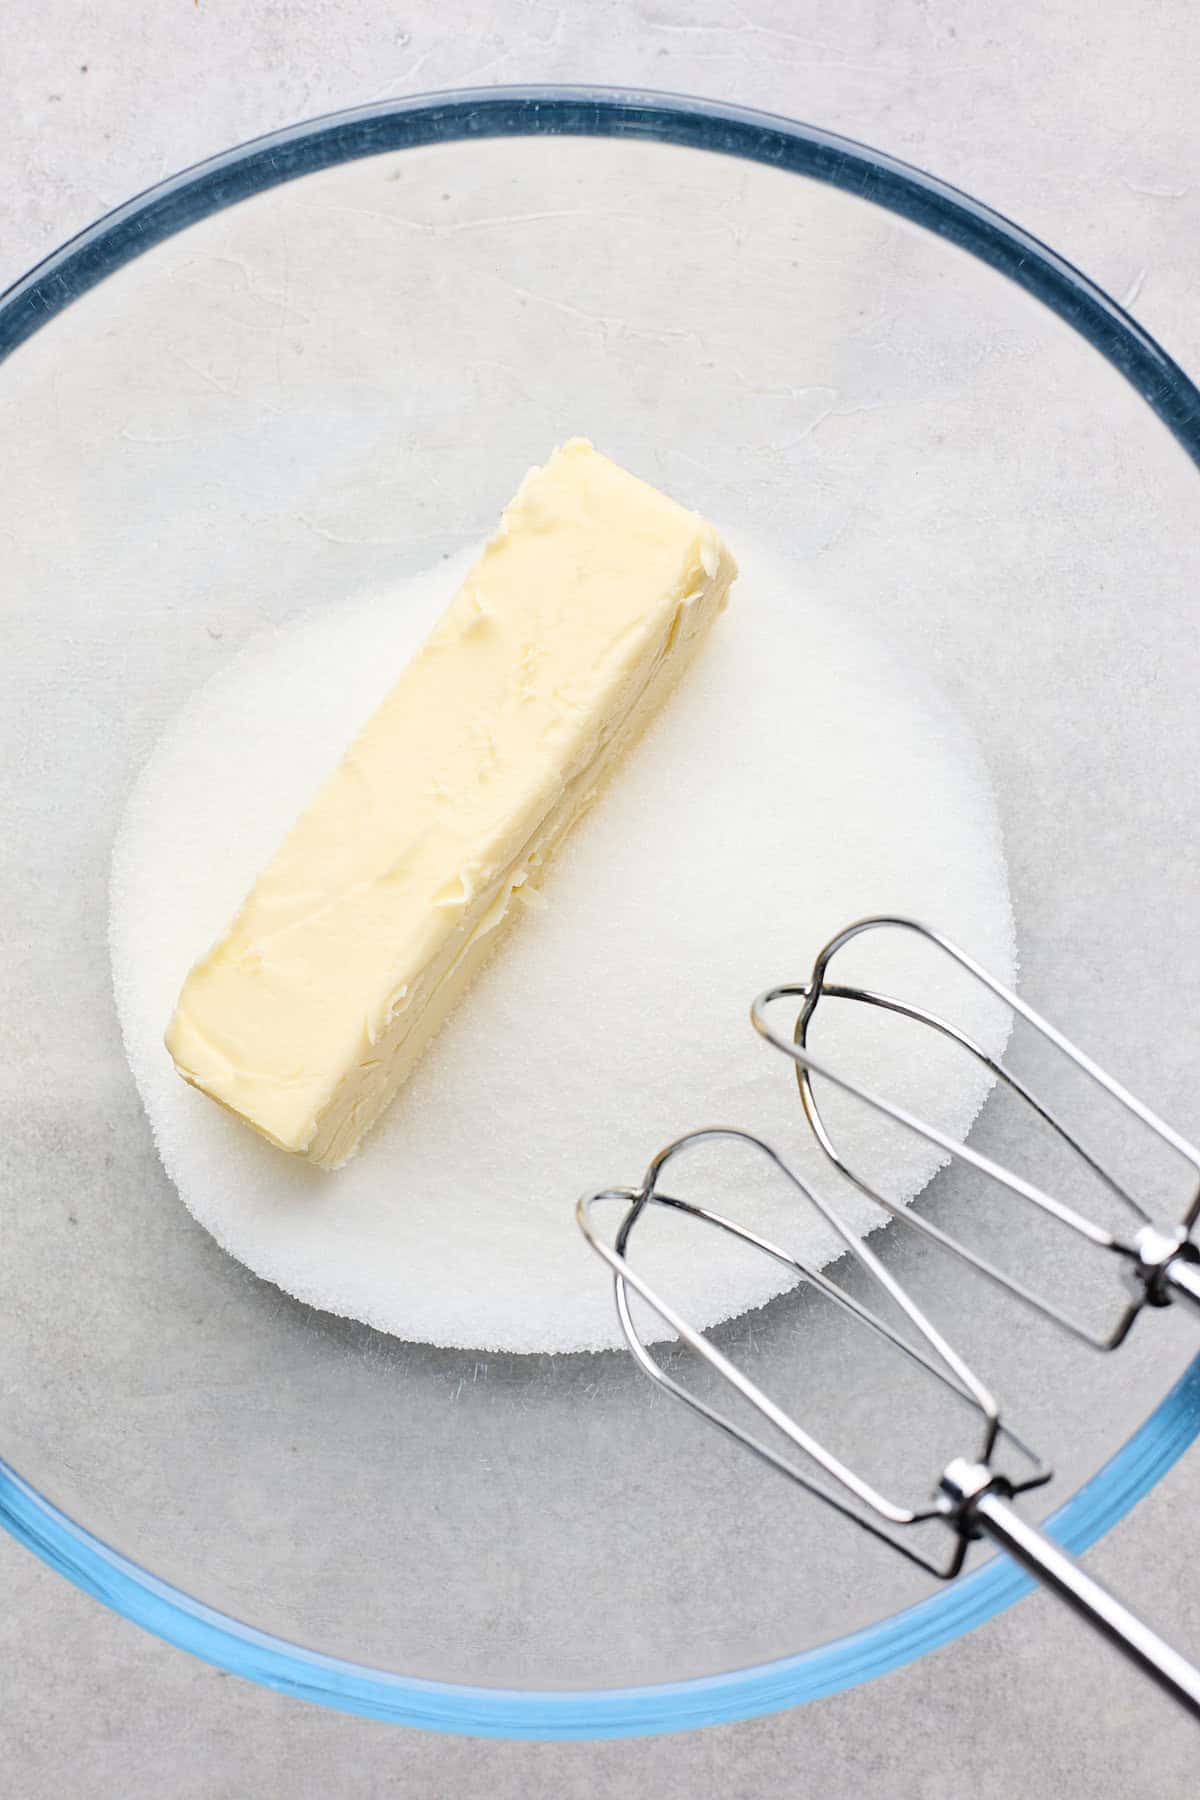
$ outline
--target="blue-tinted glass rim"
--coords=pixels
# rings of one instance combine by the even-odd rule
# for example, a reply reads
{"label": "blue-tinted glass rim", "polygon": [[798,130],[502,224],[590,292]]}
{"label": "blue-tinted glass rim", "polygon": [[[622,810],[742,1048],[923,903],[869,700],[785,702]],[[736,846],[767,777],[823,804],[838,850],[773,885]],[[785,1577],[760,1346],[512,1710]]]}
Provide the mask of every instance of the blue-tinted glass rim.
{"label": "blue-tinted glass rim", "polygon": [[[1196,463],[1200,464],[1200,392],[1161,347],[1106,294],[1046,246],[982,204],[903,162],[817,128],[715,102],[613,89],[522,87],[435,94],[332,114],[252,141],[159,184],[83,231],[0,296],[0,360],[108,274],[188,225],[273,186],[342,162],[434,143],[516,136],[620,137],[665,142],[760,162],[842,188],[917,223],[975,255],[1049,307],[1128,379]],[[287,1693],[354,1713],[437,1730],[496,1737],[590,1738],[681,1730],[776,1711],[856,1685],[946,1644],[1012,1604],[1032,1585],[1012,1564],[994,1560],[931,1598],[862,1631],[791,1657],[707,1677],[626,1689],[541,1691],[445,1684],[372,1669],[298,1647],[225,1616],[155,1577],[84,1530],[0,1461],[0,1519],[13,1536],[82,1589],[166,1640],[224,1669]],[[1077,1552],[1095,1542],[1154,1485],[1200,1432],[1200,1356],[1132,1438],[1048,1523],[1058,1540]]]}

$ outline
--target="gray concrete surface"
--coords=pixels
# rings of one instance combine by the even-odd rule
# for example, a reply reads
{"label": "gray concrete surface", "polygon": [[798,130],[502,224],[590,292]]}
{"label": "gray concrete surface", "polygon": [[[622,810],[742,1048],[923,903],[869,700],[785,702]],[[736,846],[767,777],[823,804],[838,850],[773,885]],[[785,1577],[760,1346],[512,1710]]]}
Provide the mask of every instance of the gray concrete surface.
{"label": "gray concrete surface", "polygon": [[[296,118],[377,97],[462,84],[555,79],[628,83],[713,94],[811,119],[889,148],[1000,206],[1072,258],[1124,300],[1188,367],[1200,371],[1200,205],[1194,89],[1200,18],[1180,0],[1098,9],[1082,0],[1056,0],[1009,16],[979,0],[852,0],[840,10],[803,0],[779,8],[758,0],[592,0],[333,5],[333,0],[132,0],[84,6],[64,0],[8,0],[0,62],[0,284],[110,205],[198,157]],[[492,1744],[437,1738],[342,1718],[257,1690],[193,1662],[104,1611],[0,1538],[3,1791],[21,1799],[161,1795],[213,1800],[246,1796],[654,1796],[733,1800],[778,1793],[940,1800],[951,1797],[1183,1796],[1195,1790],[1196,1732],[1041,1599],[922,1664],[796,1713],[690,1736],[598,1745]],[[1200,1645],[1200,1573],[1187,1551],[1200,1516],[1200,1456],[1193,1455],[1091,1556],[1091,1565],[1185,1643]]]}

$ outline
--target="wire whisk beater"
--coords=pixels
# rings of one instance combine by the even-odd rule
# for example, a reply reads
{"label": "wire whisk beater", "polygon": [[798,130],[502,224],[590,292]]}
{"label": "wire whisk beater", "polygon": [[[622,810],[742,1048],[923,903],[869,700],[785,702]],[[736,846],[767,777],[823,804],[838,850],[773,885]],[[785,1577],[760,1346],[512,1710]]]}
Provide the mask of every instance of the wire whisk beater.
{"label": "wire whisk beater", "polygon": [[[1145,1306],[1164,1306],[1181,1297],[1200,1306],[1200,1252],[1192,1236],[1200,1211],[1200,1151],[1033,1008],[942,933],[909,918],[880,915],[858,921],[837,934],[819,953],[809,981],[770,987],[752,1003],[751,1019],[760,1036],[794,1063],[801,1102],[812,1133],[829,1161],[864,1195],[907,1226],[966,1263],[1076,1337],[1104,1351],[1118,1347]],[[974,1250],[921,1213],[898,1205],[878,1182],[869,1181],[837,1145],[814,1093],[813,1075],[825,1079],[908,1132],[917,1135],[1117,1260],[1129,1278],[1121,1313],[1108,1331],[1099,1331]],[[1081,1143],[1076,1133],[999,1058],[992,1056],[958,1026],[915,1002],[828,980],[831,963],[853,941],[886,930],[917,936],[983,986],[1186,1165],[1191,1190],[1177,1220],[1157,1221],[1139,1199]],[[835,1000],[900,1016],[957,1045],[1016,1097],[1100,1182],[1128,1219],[1128,1229],[1115,1232],[1062,1199],[884,1096],[872,1091],[811,1050],[809,1034],[821,1008]],[[786,1032],[775,1020],[785,1000],[790,1024]]]}

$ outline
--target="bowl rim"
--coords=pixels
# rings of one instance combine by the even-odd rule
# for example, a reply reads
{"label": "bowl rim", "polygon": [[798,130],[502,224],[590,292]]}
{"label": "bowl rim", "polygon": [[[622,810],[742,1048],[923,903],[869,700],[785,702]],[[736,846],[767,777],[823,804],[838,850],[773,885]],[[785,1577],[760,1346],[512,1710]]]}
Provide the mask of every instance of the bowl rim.
{"label": "bowl rim", "polygon": [[[569,136],[662,142],[762,163],[846,190],[924,227],[1007,276],[1055,313],[1124,376],[1200,466],[1200,391],[1149,334],[1110,297],[1054,251],[983,203],[903,161],[820,128],[721,102],[641,90],[575,86],[519,86],[431,93],[329,114],[253,139],[158,183],[85,228],[0,294],[0,362],[75,300],[134,258],[206,216],[297,177],[368,156],[434,144],[505,137]],[[993,1561],[926,1600],[854,1633],[788,1657],[708,1676],[626,1688],[539,1690],[445,1683],[378,1670],[298,1646],[226,1615],[158,1578],[84,1529],[0,1459],[0,1524],[44,1562],[119,1613],[200,1659],[274,1689],[345,1711],[427,1729],[476,1736],[545,1739],[621,1737],[688,1729],[772,1712],[849,1688],[909,1662],[977,1627],[1030,1591],[1033,1583],[1011,1563]],[[1200,1432],[1200,1355],[1126,1444],[1050,1518],[1047,1528],[1065,1547],[1078,1552],[1098,1540],[1156,1483]]]}

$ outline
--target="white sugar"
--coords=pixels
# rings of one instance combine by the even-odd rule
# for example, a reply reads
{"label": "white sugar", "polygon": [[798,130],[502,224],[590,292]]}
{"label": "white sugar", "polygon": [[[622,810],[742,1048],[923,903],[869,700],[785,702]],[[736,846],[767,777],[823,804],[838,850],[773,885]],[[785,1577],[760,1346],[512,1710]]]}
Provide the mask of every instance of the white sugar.
{"label": "white sugar", "polygon": [[[840,925],[869,911],[899,910],[936,920],[1003,976],[1013,973],[1011,917],[995,807],[976,747],[943,700],[792,569],[730,529],[743,574],[701,660],[558,858],[545,885],[546,907],[528,911],[353,1164],[328,1176],[277,1151],[176,1076],[161,1037],[186,970],[223,927],[281,837],[437,617],[470,561],[465,557],[379,594],[324,607],[248,644],[196,697],[165,733],[132,793],[113,857],[111,932],[114,983],[128,1054],[166,1168],[193,1214],[234,1257],[311,1305],[433,1344],[527,1351],[597,1348],[618,1342],[607,1280],[576,1234],[572,1203],[586,1187],[636,1183],[652,1153],[675,1134],[708,1123],[747,1126],[798,1152],[805,1137],[787,1064],[756,1042],[746,1021],[749,999],[770,981],[802,977],[816,947]],[[698,1322],[711,1323],[761,1303],[787,1284],[767,1260],[716,1259],[691,1242],[647,1269]],[[965,1132],[987,1091],[978,1069],[942,1066],[922,1072],[942,1123]],[[934,1173],[935,1155],[909,1142],[888,1153],[892,1188],[910,1196]],[[994,1048],[1004,1032],[978,996],[955,994],[956,1016]],[[902,1099],[908,1072],[882,1047],[855,1066]],[[877,985],[901,985],[907,952],[880,945],[864,965]],[[834,1250],[818,1223],[795,1218],[792,1245],[820,1261]],[[768,1202],[751,1179],[737,1203],[750,1219]],[[881,1145],[866,1128],[858,1150],[878,1158]],[[919,989],[938,1003],[937,978]]]}

